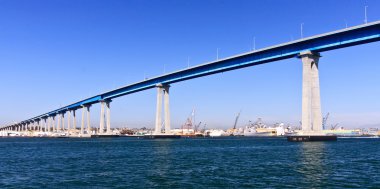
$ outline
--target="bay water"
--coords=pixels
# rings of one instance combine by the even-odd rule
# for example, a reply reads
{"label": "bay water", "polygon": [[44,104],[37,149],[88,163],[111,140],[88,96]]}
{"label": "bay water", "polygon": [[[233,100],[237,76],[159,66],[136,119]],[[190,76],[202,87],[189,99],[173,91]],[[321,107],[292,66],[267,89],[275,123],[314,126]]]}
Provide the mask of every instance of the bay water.
{"label": "bay water", "polygon": [[147,139],[121,137],[117,138],[0,138],[0,188],[380,188],[380,138],[340,138],[335,142],[313,142],[297,143],[289,142],[284,138],[263,138],[241,137],[161,139]]}

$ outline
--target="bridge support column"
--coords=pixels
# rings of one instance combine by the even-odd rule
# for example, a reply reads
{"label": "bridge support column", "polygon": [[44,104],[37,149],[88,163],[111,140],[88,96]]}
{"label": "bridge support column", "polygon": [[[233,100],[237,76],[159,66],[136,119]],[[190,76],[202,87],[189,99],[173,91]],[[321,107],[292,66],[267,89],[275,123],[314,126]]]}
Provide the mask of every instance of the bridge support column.
{"label": "bridge support column", "polygon": [[163,134],[161,130],[162,128],[162,106],[163,92],[164,94],[164,115],[165,121],[164,119],[165,125],[165,134],[169,134],[171,133],[170,124],[170,117],[169,98],[169,91],[170,85],[166,85],[158,84],[157,86],[156,84],[157,92],[157,98],[156,117],[155,130],[154,134],[159,135],[159,134]]}
{"label": "bridge support column", "polygon": [[91,134],[90,118],[90,105],[86,107],[87,113],[87,134]]}
{"label": "bridge support column", "polygon": [[169,85],[165,85],[164,88],[164,106],[165,116],[164,114],[165,118],[165,132],[166,134],[170,134],[171,130],[170,116],[169,95],[169,90],[170,86]]}
{"label": "bridge support column", "polygon": [[43,117],[43,122],[41,123],[43,123],[41,127],[41,131],[44,132],[48,131],[46,129],[47,125],[47,121],[46,116],[44,119]]}
{"label": "bridge support column", "polygon": [[76,110],[73,110],[73,129],[76,130]]}
{"label": "bridge support column", "polygon": [[84,134],[84,130],[85,118],[85,113],[87,116],[87,134],[91,134],[90,119],[90,106],[92,105],[82,105],[82,116],[81,129],[80,133],[83,134]]}
{"label": "bridge support column", "polygon": [[104,130],[104,101],[101,101],[100,103],[101,107],[100,118],[99,133],[99,134],[103,134]]}
{"label": "bridge support column", "polygon": [[63,123],[65,123],[64,119],[65,121],[64,117],[65,119],[65,112],[62,112],[61,116],[62,128],[63,133],[65,130],[65,124]]}
{"label": "bridge support column", "polygon": [[51,122],[52,120],[52,132],[55,132],[56,131],[55,124],[55,115],[53,115],[52,118]]}
{"label": "bridge support column", "polygon": [[68,111],[67,120],[67,130],[69,133],[70,128],[71,118],[71,110]]}
{"label": "bridge support column", "polygon": [[110,106],[111,100],[107,100],[109,101],[106,101],[106,122],[107,128],[106,132],[107,134],[111,134],[111,130],[110,119]]}
{"label": "bridge support column", "polygon": [[62,118],[60,113],[59,112],[57,119],[57,124],[56,131],[60,131],[61,129],[61,118]]}
{"label": "bridge support column", "polygon": [[43,124],[44,124],[42,119],[40,119],[38,123],[39,123],[38,126],[39,133],[40,132],[42,132],[42,128]]}
{"label": "bridge support column", "polygon": [[100,124],[99,130],[99,134],[103,134],[104,132],[104,125],[106,122],[106,134],[111,134],[110,117],[110,103],[113,101],[109,100],[102,100],[101,102],[100,100],[101,107]]}
{"label": "bridge support column", "polygon": [[310,51],[300,53],[299,57],[301,58],[303,65],[303,73],[302,96],[302,132],[317,131],[322,131],[322,117],[320,96],[319,75],[318,66],[320,55],[319,53],[314,53]]}
{"label": "bridge support column", "polygon": [[51,130],[51,121],[52,119],[49,115],[47,122],[48,120],[47,127],[47,132],[50,132]]}
{"label": "bridge support column", "polygon": [[84,106],[82,106],[82,116],[81,125],[80,134],[82,134],[83,136],[84,132],[84,127],[85,117],[85,113],[86,111]]}

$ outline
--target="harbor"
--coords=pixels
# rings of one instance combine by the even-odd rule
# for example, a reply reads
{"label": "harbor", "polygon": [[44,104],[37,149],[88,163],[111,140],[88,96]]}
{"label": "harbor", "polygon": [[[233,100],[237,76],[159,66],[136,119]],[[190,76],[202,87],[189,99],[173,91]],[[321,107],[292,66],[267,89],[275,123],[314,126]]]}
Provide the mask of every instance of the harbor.
{"label": "harbor", "polygon": [[[254,122],[249,121],[244,127],[237,127],[239,117],[237,115],[235,123],[232,128],[226,129],[221,129],[217,128],[211,129],[204,127],[200,129],[201,122],[194,124],[194,117],[189,117],[183,125],[179,128],[170,129],[169,135],[158,137],[154,137],[154,129],[144,127],[142,128],[112,128],[108,134],[106,131],[101,132],[96,128],[91,128],[84,131],[79,128],[71,129],[60,129],[59,131],[49,132],[45,130],[45,128],[36,127],[25,130],[21,129],[21,130],[0,131],[0,137],[36,137],[59,138],[98,138],[121,137],[162,138],[177,138],[181,137],[184,138],[207,137],[287,137],[296,135],[302,131],[299,126],[292,127],[288,124],[280,123],[276,123],[269,126],[263,122],[262,118],[259,118]],[[335,125],[328,129],[321,130],[323,135],[342,137],[359,137],[380,137],[380,129],[377,128],[347,129]],[[165,133],[164,129],[161,133]]]}

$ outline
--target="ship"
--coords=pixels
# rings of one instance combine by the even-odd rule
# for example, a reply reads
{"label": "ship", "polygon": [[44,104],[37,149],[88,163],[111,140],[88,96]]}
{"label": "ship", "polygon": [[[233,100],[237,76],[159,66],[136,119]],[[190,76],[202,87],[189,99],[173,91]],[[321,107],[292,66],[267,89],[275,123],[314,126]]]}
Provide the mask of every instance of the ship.
{"label": "ship", "polygon": [[243,136],[260,137],[267,137],[280,136],[284,136],[285,134],[284,124],[282,123],[273,125],[275,126],[273,127],[267,127],[267,125],[263,123],[261,118],[257,118],[259,119],[257,121],[253,123],[250,120],[249,122],[246,126],[243,132]]}

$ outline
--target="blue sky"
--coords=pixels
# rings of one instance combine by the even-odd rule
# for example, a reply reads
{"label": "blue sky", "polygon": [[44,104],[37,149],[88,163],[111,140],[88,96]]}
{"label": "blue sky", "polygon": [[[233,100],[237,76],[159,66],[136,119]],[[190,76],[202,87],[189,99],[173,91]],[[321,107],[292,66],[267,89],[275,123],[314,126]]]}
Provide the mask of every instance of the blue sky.
{"label": "blue sky", "polygon": [[[191,66],[215,60],[217,47],[221,58],[249,51],[255,36],[257,49],[300,38],[300,25],[304,22],[304,37],[310,36],[364,23],[364,6],[368,6],[368,22],[380,20],[380,1],[374,0],[309,1],[305,0],[227,1],[166,1],[160,0],[136,1],[56,0],[0,0],[0,103],[2,107],[0,113],[0,125],[23,120],[46,112],[93,95],[164,73],[186,68],[189,60]],[[232,126],[237,112],[243,110],[238,125],[243,126],[250,120],[256,120],[259,116],[268,123],[282,122],[297,125],[301,117],[301,86],[302,70],[300,59],[290,59],[173,84],[171,90],[171,105],[172,127],[180,127],[194,108],[196,112],[196,120],[205,123],[208,128],[227,128]],[[342,126],[350,128],[359,127],[380,127],[380,88],[378,84],[380,80],[379,42],[323,53],[320,62],[321,97],[323,114],[330,112],[331,116],[328,124],[338,123]],[[111,105],[111,122],[113,127],[153,127],[155,118],[156,90],[149,90],[115,99]],[[94,105],[91,110],[91,125],[95,127],[99,125],[100,105]]]}

